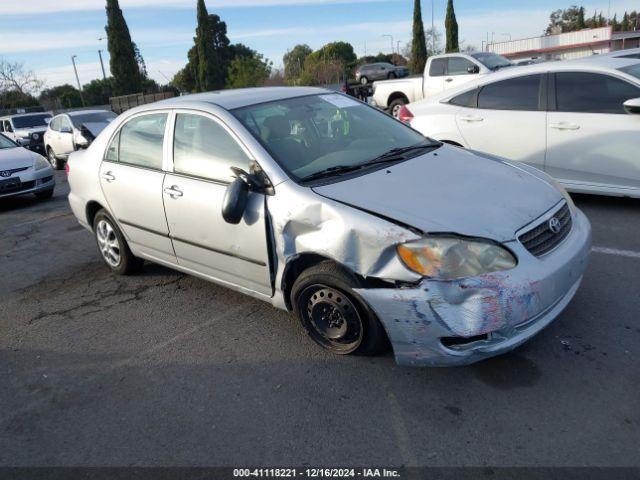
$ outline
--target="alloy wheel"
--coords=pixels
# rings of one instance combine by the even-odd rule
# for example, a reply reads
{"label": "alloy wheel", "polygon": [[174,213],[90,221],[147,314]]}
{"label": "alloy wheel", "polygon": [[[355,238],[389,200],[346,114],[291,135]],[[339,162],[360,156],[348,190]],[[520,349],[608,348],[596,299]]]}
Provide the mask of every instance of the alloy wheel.
{"label": "alloy wheel", "polygon": [[105,260],[110,266],[115,268],[120,264],[121,258],[121,247],[118,238],[112,225],[106,219],[102,219],[97,223],[96,234],[97,241],[102,255]]}

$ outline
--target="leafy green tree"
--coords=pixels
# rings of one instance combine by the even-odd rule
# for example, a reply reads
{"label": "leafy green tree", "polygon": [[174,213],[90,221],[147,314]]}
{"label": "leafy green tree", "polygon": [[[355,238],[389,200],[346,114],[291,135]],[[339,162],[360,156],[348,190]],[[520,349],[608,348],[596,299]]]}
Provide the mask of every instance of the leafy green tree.
{"label": "leafy green tree", "polygon": [[459,51],[458,26],[454,10],[453,4],[453,0],[448,0],[445,20],[446,36],[446,45],[445,49],[446,53],[454,53]]}
{"label": "leafy green tree", "polygon": [[33,95],[13,89],[14,90],[4,90],[0,92],[0,109],[8,109],[30,107],[39,105],[38,99],[33,96]]}
{"label": "leafy green tree", "polygon": [[197,7],[197,22],[196,35],[194,39],[195,47],[195,64],[189,68],[195,68],[195,91],[209,91],[224,88],[229,60],[229,41],[227,34],[226,23],[222,21],[218,15],[208,13],[204,0],[198,0]]}
{"label": "leafy green tree", "polygon": [[256,52],[249,56],[245,55],[237,55],[230,63],[227,75],[227,88],[241,88],[262,86],[269,77],[272,69],[272,63]]}
{"label": "leafy green tree", "polygon": [[105,105],[109,103],[109,99],[113,94],[113,79],[110,77],[106,79],[95,79],[83,86],[83,96],[87,105]]}
{"label": "leafy green tree", "polygon": [[140,92],[142,85],[142,77],[136,57],[134,46],[130,36],[129,30],[117,0],[106,0],[107,25],[105,28],[107,35],[110,58],[110,69],[113,76],[113,80],[114,94],[121,95]]}
{"label": "leafy green tree", "polygon": [[620,26],[617,20],[617,14],[614,14],[614,16],[612,20],[611,21],[611,26],[613,30],[614,31],[618,31]]}
{"label": "leafy green tree", "polygon": [[301,77],[306,58],[314,51],[306,44],[298,44],[293,47],[293,49],[287,51],[283,57],[284,71],[284,75],[287,82],[294,83]]}
{"label": "leafy green tree", "polygon": [[409,68],[412,73],[423,73],[428,55],[425,37],[424,26],[421,13],[421,0],[414,0],[413,24],[411,50],[409,64]]}
{"label": "leafy green tree", "polygon": [[82,103],[80,93],[75,87],[69,84],[64,84],[42,90],[38,99],[41,105],[45,108],[55,110],[53,109],[72,108],[81,107]]}

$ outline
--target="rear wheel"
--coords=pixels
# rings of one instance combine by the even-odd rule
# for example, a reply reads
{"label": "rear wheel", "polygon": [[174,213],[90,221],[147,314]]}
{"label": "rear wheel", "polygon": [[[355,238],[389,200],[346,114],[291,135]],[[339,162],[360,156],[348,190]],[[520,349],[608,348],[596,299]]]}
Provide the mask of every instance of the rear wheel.
{"label": "rear wheel", "polygon": [[115,273],[119,275],[125,275],[134,273],[140,270],[143,264],[143,260],[134,256],[130,250],[123,235],[110,215],[103,208],[95,216],[93,224],[93,228],[96,241],[102,257],[109,268]]}
{"label": "rear wheel", "polygon": [[398,118],[400,110],[400,108],[408,103],[404,98],[398,98],[394,100],[389,104],[389,111],[391,115],[395,118]]}
{"label": "rear wheel", "polygon": [[332,262],[325,261],[304,271],[296,280],[293,286],[291,295],[295,313],[312,340],[325,349],[336,354],[351,354],[372,355],[383,352],[388,344],[384,330],[374,313],[352,290],[361,287],[361,283],[356,277]]}

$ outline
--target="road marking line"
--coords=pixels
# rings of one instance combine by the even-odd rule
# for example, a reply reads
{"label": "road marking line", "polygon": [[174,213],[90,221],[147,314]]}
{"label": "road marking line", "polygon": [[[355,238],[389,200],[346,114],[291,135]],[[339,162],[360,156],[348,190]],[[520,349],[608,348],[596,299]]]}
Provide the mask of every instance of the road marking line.
{"label": "road marking line", "polygon": [[612,248],[602,247],[592,247],[592,252],[597,253],[627,257],[632,258],[640,258],[640,252],[636,251],[625,250],[621,250]]}

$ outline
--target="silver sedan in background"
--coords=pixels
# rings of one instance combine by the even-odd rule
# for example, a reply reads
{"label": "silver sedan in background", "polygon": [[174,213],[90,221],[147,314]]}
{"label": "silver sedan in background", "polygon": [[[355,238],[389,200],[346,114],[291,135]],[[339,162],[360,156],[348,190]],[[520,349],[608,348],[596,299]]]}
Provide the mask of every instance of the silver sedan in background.
{"label": "silver sedan in background", "polygon": [[590,223],[562,188],[547,175],[535,169],[452,147],[426,138],[386,114],[346,96],[319,88],[271,88],[220,91],[176,98],[132,109],[110,124],[87,149],[72,153],[69,160],[70,205],[79,222],[92,232],[104,262],[117,275],[138,271],[144,259],[207,279],[294,312],[313,341],[336,354],[375,354],[391,344],[398,364],[430,366],[466,364],[513,349],[551,323],[574,296],[586,268],[591,242]]}
{"label": "silver sedan in background", "polygon": [[12,140],[0,134],[0,199],[25,194],[34,194],[39,199],[47,199],[53,195],[55,184],[54,172],[45,158],[38,154],[20,146]]}

